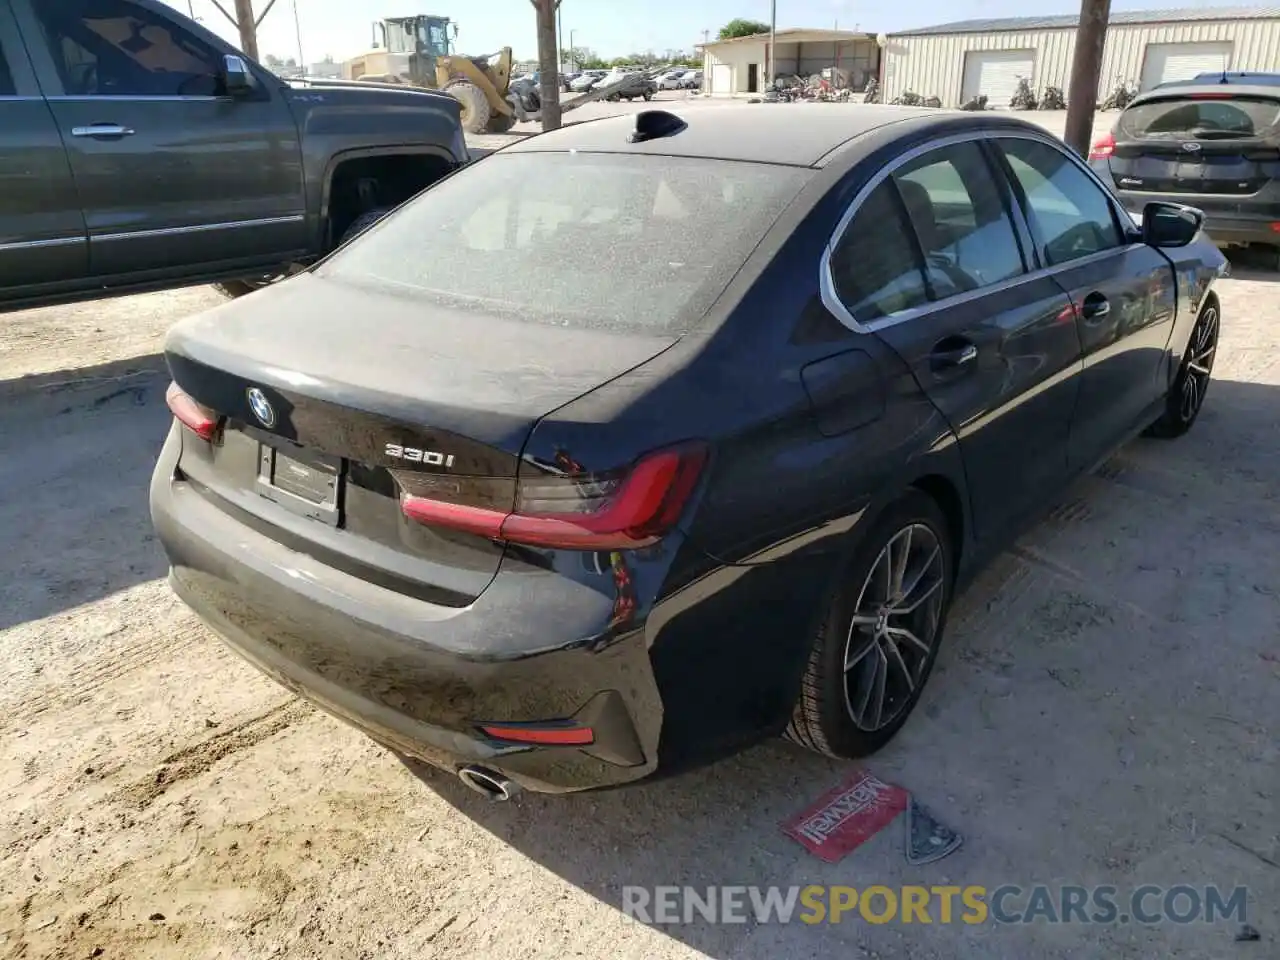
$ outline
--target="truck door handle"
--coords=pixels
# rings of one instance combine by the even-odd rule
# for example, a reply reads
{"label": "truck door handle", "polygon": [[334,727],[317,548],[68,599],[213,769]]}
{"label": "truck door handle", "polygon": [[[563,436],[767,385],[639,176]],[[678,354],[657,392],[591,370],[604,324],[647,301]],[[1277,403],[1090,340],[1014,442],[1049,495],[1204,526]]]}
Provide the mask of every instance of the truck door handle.
{"label": "truck door handle", "polygon": [[942,373],[951,372],[964,367],[974,362],[978,356],[978,350],[974,344],[948,338],[938,343],[929,355],[930,366],[935,372]]}
{"label": "truck door handle", "polygon": [[1081,311],[1081,315],[1084,320],[1100,320],[1108,316],[1111,310],[1111,305],[1104,295],[1100,293],[1091,293],[1084,299]]}
{"label": "truck door handle", "polygon": [[71,132],[74,137],[85,138],[120,138],[135,135],[135,130],[118,124],[98,123],[93,125],[74,127]]}

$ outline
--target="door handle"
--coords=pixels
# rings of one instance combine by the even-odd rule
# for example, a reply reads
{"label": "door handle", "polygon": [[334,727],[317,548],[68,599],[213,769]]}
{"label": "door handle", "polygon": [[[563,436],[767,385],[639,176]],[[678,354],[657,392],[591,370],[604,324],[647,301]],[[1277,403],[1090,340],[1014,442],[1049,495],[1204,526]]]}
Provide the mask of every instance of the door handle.
{"label": "door handle", "polygon": [[946,340],[935,346],[929,357],[931,368],[936,372],[942,373],[956,370],[964,367],[976,361],[978,354],[977,347],[971,343],[950,345]]}
{"label": "door handle", "polygon": [[1110,315],[1111,305],[1105,296],[1100,293],[1091,293],[1084,299],[1081,311],[1082,318],[1087,321],[1092,320],[1100,320]]}
{"label": "door handle", "polygon": [[120,138],[135,135],[136,130],[117,124],[99,123],[86,126],[74,127],[71,132],[74,137],[85,138]]}

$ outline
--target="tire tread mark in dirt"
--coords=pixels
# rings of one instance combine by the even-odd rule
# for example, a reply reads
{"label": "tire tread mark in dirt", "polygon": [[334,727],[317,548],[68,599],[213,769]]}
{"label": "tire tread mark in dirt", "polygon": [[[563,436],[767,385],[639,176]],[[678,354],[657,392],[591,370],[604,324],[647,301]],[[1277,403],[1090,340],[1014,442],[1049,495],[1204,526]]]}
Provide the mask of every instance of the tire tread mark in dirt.
{"label": "tire tread mark in dirt", "polygon": [[120,649],[95,664],[73,672],[72,676],[49,685],[43,691],[9,706],[5,711],[8,724],[0,724],[0,729],[5,729],[17,722],[27,721],[52,709],[69,709],[89,701],[98,689],[130,673],[153,665],[157,658],[182,650],[202,639],[203,633],[200,629],[192,628],[175,635],[152,635],[149,639]]}
{"label": "tire tread mark in dirt", "polygon": [[198,743],[175,752],[164,758],[153,775],[138,780],[115,793],[111,798],[141,810],[147,807],[176,784],[198,777],[229,756],[251,748],[313,714],[313,708],[304,701],[296,698],[279,704],[270,710]]}

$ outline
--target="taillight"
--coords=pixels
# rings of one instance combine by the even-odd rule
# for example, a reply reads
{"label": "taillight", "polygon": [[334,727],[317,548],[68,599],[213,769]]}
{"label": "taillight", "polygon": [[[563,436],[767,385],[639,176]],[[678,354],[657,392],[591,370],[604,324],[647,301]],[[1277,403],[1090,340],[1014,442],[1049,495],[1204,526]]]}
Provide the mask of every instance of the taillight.
{"label": "taillight", "polygon": [[210,441],[215,437],[219,423],[219,418],[216,412],[200,404],[187,394],[175,383],[171,383],[166,392],[166,403],[177,420],[202,439]]}
{"label": "taillight", "polygon": [[1091,148],[1088,159],[1092,160],[1109,158],[1114,154],[1116,143],[1113,133],[1108,133],[1095,142]]}
{"label": "taillight", "polygon": [[457,481],[395,472],[402,488],[401,509],[407,517],[420,522],[468,532],[493,539],[534,546],[586,550],[638,548],[655,543],[675,526],[698,480],[707,457],[705,444],[689,443],[647,454],[627,469],[600,474],[564,475],[549,472],[517,480],[512,509],[498,509],[491,498],[486,504],[443,499],[437,492],[424,496],[428,489]]}

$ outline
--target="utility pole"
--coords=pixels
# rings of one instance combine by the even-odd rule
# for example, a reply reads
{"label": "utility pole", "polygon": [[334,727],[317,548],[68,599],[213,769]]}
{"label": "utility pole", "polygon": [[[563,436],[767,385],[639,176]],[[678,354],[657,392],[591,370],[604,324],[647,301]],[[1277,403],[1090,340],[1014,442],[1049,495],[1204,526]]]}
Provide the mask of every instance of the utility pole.
{"label": "utility pole", "polygon": [[1064,139],[1070,147],[1083,157],[1087,156],[1090,146],[1111,0],[1082,0],[1068,96],[1068,107]]}
{"label": "utility pole", "polygon": [[562,15],[559,4],[557,4],[556,16],[557,18],[557,57],[558,69],[564,69],[565,59],[563,49],[563,44],[564,36]]}
{"label": "utility pole", "polygon": [[266,5],[261,14],[255,17],[253,10],[252,0],[234,0],[235,14],[233,15],[225,8],[220,0],[210,0],[219,11],[239,32],[242,50],[251,60],[259,61],[257,38],[257,29],[278,0],[266,0]]}
{"label": "utility pole", "polygon": [[561,114],[559,72],[559,38],[557,34],[557,16],[562,0],[529,0],[536,10],[540,79],[540,91],[542,126],[544,132],[558,129],[561,125]]}
{"label": "utility pole", "polygon": [[236,24],[239,30],[242,50],[251,60],[257,61],[259,57],[257,41],[257,25],[252,6],[252,0],[235,0]]}
{"label": "utility pole", "polygon": [[772,88],[775,78],[775,52],[776,30],[776,15],[777,5],[776,0],[771,0],[770,40],[769,39],[767,73],[767,84],[766,89]]}

